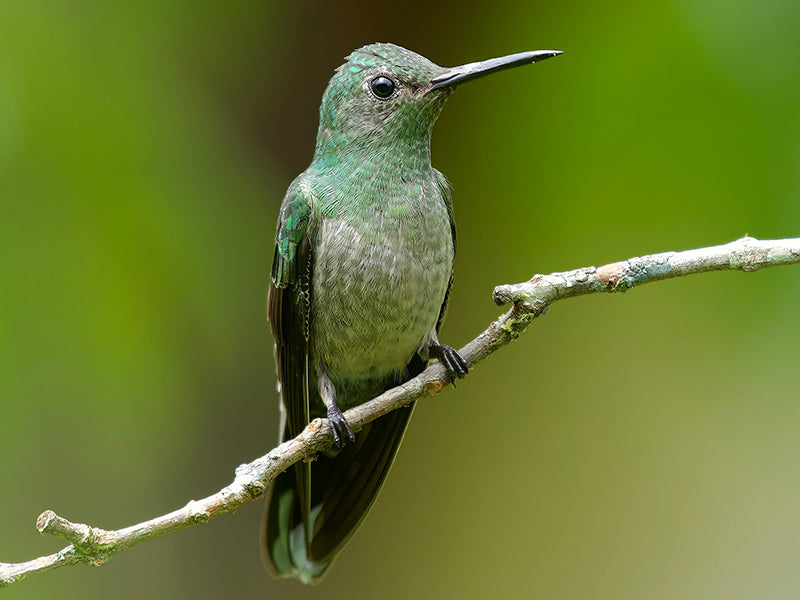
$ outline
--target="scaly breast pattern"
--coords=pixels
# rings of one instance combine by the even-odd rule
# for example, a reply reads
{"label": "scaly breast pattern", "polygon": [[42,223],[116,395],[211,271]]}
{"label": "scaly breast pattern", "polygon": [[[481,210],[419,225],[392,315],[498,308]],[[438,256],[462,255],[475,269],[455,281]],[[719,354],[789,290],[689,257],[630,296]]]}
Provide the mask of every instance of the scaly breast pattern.
{"label": "scaly breast pattern", "polygon": [[321,220],[315,246],[310,331],[312,364],[322,364],[335,384],[394,377],[403,370],[417,350],[432,338],[450,278],[454,256],[451,228],[445,203],[437,186],[432,182],[416,188],[417,196],[387,203],[379,210],[352,210],[347,214]]}

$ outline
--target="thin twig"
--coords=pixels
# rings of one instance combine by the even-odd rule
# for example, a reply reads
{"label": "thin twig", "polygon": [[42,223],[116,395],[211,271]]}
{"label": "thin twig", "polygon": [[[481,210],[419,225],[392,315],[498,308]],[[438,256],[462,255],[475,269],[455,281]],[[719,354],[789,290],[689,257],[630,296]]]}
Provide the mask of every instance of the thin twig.
{"label": "thin twig", "polygon": [[[669,252],[635,258],[599,267],[588,267],[566,272],[535,276],[525,283],[496,286],[493,297],[498,305],[513,303],[513,307],[459,351],[471,367],[517,337],[533,319],[545,313],[550,304],[557,300],[600,292],[621,292],[643,283],[716,270],[754,271],[763,267],[800,263],[800,238],[760,241],[749,236],[728,244],[680,252]],[[255,461],[238,466],[233,482],[218,492],[200,500],[192,500],[181,509],[120,530],[105,530],[71,522],[47,510],[36,519],[39,532],[61,536],[71,543],[57,553],[21,563],[0,563],[0,587],[19,581],[29,575],[67,565],[83,564],[100,565],[116,554],[140,542],[191,526],[234,511],[244,504],[259,497],[275,477],[295,463],[330,447],[333,439],[326,419],[314,419],[299,436],[280,445]],[[438,393],[448,381],[445,369],[436,361],[418,376],[345,413],[348,423],[357,432],[366,424],[421,397]]]}

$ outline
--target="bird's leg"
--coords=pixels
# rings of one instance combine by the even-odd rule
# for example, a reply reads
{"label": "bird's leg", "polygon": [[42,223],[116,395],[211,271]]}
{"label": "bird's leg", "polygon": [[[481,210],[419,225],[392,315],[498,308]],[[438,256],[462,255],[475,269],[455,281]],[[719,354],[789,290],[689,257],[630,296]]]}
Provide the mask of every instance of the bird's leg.
{"label": "bird's leg", "polygon": [[355,442],[355,435],[346,420],[336,401],[336,391],[334,386],[327,374],[322,369],[318,369],[317,374],[319,393],[327,409],[327,417],[333,433],[336,447],[342,447],[346,441]]}
{"label": "bird's leg", "polygon": [[437,343],[431,344],[428,348],[428,353],[431,358],[435,358],[441,361],[451,376],[455,377],[462,378],[468,373],[468,366],[465,359],[461,356],[457,350],[447,345]]}

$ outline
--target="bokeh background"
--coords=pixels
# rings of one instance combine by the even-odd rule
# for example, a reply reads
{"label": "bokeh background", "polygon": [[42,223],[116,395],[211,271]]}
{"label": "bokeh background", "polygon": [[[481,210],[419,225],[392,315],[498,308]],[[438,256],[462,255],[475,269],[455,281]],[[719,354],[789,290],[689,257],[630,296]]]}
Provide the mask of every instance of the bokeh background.
{"label": "bokeh background", "polygon": [[[499,313],[490,296],[493,285],[641,254],[723,243],[748,233],[763,238],[800,236],[800,5],[794,0],[687,0],[636,2],[377,3],[0,0],[0,561],[19,561],[59,550],[61,541],[35,533],[34,519],[45,508],[100,527],[118,528],[171,510],[228,484],[236,467],[273,447],[277,429],[277,395],[264,303],[276,215],[284,189],[311,159],[321,94],[333,70],[351,49],[372,41],[396,41],[448,66],[527,49],[563,48],[564,57],[472,82],[452,97],[434,133],[434,163],[453,183],[459,235],[456,284],[443,340],[461,346]],[[380,501],[320,588],[270,580],[262,568],[257,544],[260,501],[231,516],[136,547],[98,569],[76,566],[37,576],[3,591],[4,598],[406,598],[410,597],[647,598],[796,598],[800,593],[800,346],[800,269],[787,266],[753,274],[719,273],[651,285],[623,296],[589,297],[557,305],[518,341],[479,366],[458,388],[421,403]]]}

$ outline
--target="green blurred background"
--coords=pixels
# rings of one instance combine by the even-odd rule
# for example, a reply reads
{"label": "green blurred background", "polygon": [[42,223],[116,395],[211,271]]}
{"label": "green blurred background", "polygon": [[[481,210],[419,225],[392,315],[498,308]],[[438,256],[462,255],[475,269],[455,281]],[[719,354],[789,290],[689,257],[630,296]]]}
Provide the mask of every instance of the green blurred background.
{"label": "green blurred background", "polygon": [[[800,4],[793,0],[677,0],[669,2],[512,2],[470,7],[464,3],[132,2],[0,0],[0,482],[0,561],[21,561],[60,549],[60,541],[34,532],[35,517],[48,507],[71,519],[114,529],[166,512],[228,484],[235,466],[265,452],[276,443],[277,419],[272,343],[263,312],[275,218],[284,189],[312,157],[319,99],[333,70],[351,49],[372,41],[396,41],[446,66],[538,47],[564,49],[564,57],[470,83],[451,99],[434,134],[434,163],[453,183],[459,236],[456,284],[443,340],[463,345],[499,313],[490,296],[493,285],[646,253],[716,244],[748,234],[766,238],[800,236]],[[382,498],[320,588],[270,580],[262,568],[257,544],[260,501],[231,516],[136,547],[98,569],[78,566],[35,577],[1,592],[5,598],[300,598],[407,597],[658,598],[796,598],[800,593],[800,400],[798,370],[800,271],[794,266],[751,274],[721,273],[651,285],[626,295],[584,298],[557,305],[517,343],[493,356],[457,388],[420,404]]]}

